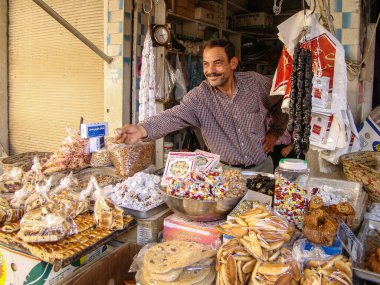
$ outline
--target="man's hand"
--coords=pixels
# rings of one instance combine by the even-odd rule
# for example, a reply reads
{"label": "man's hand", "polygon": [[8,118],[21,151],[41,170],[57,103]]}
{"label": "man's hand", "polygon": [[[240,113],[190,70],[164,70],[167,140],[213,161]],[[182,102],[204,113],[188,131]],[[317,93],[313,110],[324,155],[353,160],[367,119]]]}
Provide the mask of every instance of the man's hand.
{"label": "man's hand", "polygon": [[283,157],[287,157],[289,154],[293,149],[293,143],[290,144],[285,147],[280,150],[281,154]]}
{"label": "man's hand", "polygon": [[267,133],[264,138],[263,144],[263,148],[265,153],[269,153],[269,152],[273,151],[273,148],[276,143],[277,139],[278,138],[274,135],[270,133]]}
{"label": "man's hand", "polygon": [[147,132],[143,126],[139,125],[126,124],[121,128],[117,128],[115,131],[115,137],[116,141],[120,143],[133,144],[137,143],[140,140],[146,137],[147,137]]}

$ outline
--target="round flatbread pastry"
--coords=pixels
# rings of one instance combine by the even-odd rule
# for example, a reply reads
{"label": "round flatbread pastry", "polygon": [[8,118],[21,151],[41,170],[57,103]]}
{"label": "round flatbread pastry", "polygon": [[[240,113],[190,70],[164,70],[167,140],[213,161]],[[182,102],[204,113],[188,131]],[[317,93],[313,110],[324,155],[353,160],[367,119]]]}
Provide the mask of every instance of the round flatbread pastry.
{"label": "round flatbread pastry", "polygon": [[201,260],[214,256],[216,252],[203,245],[194,242],[180,241],[176,240],[157,244],[149,249],[148,249],[144,256],[144,266],[150,270],[151,272],[160,274],[165,273],[171,270],[180,268],[187,267],[196,263]]}
{"label": "round flatbread pastry", "polygon": [[142,269],[142,273],[144,277],[143,279],[148,282],[146,283],[148,284],[163,285],[183,285],[204,284],[209,284],[207,283],[203,283],[203,282],[208,276],[211,271],[211,268],[207,267],[203,269],[199,270],[184,270],[180,275],[175,281],[160,281],[153,279],[149,271],[145,267]]}

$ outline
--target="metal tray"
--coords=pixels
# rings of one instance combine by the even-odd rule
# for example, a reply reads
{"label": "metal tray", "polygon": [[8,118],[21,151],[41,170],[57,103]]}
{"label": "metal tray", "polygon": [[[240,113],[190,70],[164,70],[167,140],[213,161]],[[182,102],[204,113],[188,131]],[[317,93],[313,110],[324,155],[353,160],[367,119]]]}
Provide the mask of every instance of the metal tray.
{"label": "metal tray", "polygon": [[168,208],[167,204],[164,201],[163,203],[149,210],[145,211],[140,211],[128,208],[122,207],[121,207],[124,211],[125,213],[133,216],[138,219],[145,219],[150,218],[150,217],[155,215]]}
{"label": "metal tray", "polygon": [[354,264],[353,270],[355,274],[360,278],[376,283],[380,283],[380,274],[375,273],[365,269],[365,260],[371,250],[375,247],[380,247],[380,223],[372,220],[365,220],[362,226],[358,235],[358,240],[365,246],[362,256],[361,260]]}

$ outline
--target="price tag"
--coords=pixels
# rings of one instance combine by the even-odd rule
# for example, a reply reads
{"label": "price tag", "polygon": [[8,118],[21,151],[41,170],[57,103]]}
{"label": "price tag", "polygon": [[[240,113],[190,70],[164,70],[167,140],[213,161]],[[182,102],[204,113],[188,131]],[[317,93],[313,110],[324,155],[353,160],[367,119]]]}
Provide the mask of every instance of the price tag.
{"label": "price tag", "polygon": [[362,259],[361,258],[364,251],[363,244],[359,241],[355,235],[351,230],[345,223],[341,223],[338,229],[337,237],[343,245],[344,247],[350,255],[351,259],[356,263],[361,261]]}

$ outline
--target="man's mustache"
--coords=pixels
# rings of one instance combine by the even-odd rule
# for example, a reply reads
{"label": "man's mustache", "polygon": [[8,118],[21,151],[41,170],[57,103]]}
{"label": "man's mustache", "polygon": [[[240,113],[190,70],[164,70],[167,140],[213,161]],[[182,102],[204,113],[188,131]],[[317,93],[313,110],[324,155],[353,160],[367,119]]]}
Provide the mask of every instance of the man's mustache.
{"label": "man's mustache", "polygon": [[207,76],[205,77],[213,77],[220,76],[223,74],[215,73],[210,73],[205,75]]}

